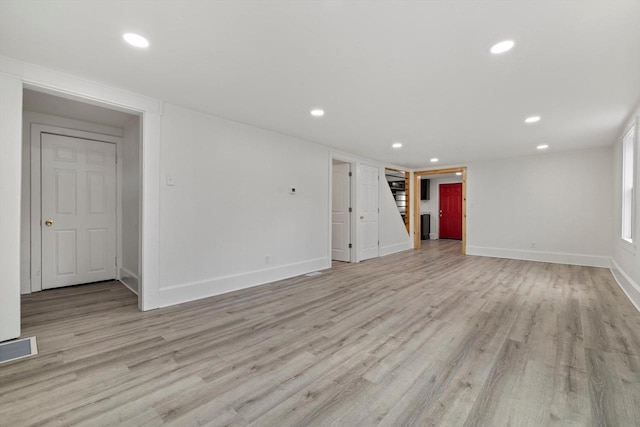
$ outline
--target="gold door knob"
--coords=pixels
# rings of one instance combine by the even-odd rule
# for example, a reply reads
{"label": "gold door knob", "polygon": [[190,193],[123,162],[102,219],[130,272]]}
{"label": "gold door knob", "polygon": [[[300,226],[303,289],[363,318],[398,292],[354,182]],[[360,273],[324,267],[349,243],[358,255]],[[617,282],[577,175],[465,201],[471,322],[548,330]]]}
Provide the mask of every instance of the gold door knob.
{"label": "gold door knob", "polygon": [[45,225],[49,227],[53,225],[53,221],[49,219],[45,221]]}
{"label": "gold door knob", "polygon": [[360,219],[363,220],[366,218],[364,216],[360,216]]}

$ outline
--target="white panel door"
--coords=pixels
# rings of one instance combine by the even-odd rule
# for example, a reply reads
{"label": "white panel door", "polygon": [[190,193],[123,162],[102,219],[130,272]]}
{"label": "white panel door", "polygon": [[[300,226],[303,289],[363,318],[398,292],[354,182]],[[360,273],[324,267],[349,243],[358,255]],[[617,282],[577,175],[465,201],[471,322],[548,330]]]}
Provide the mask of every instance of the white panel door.
{"label": "white panel door", "polygon": [[350,202],[350,180],[349,178],[350,166],[347,162],[343,164],[334,164],[332,174],[332,260],[350,262],[350,252],[349,248],[350,238],[350,216],[349,212]]}
{"label": "white panel door", "polygon": [[378,167],[366,165],[360,165],[358,177],[358,221],[359,227],[358,231],[359,257],[360,261],[372,258],[378,257],[379,239],[378,230],[379,202],[378,197],[379,171]]}
{"label": "white panel door", "polygon": [[41,142],[42,194],[41,220],[42,224],[42,288],[46,289],[112,279],[116,277],[115,259],[116,255],[116,144],[43,133]]}

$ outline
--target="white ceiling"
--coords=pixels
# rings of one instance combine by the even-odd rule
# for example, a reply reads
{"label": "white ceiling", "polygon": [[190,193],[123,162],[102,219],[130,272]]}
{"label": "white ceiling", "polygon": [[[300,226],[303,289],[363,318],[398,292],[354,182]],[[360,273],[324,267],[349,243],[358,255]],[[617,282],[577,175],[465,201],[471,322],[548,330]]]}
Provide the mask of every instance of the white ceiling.
{"label": "white ceiling", "polygon": [[[537,143],[550,144],[550,151],[611,144],[640,98],[640,0],[565,1],[215,1],[4,1],[0,1],[0,54],[53,68],[217,115],[333,146],[353,153],[409,167],[432,166],[427,159],[439,156],[441,165],[535,153]],[[120,36],[127,31],[139,32],[149,38],[151,47],[143,51],[127,46]],[[516,48],[498,57],[488,53],[492,43],[513,38]],[[326,109],[325,118],[311,118],[308,111],[316,106]],[[537,113],[543,117],[537,125],[524,125],[524,118]],[[398,139],[405,147],[396,151],[389,146]]]}
{"label": "white ceiling", "polygon": [[100,107],[31,90],[23,90],[23,109],[28,111],[47,114],[99,124],[122,129],[128,123],[136,116],[122,112]]}

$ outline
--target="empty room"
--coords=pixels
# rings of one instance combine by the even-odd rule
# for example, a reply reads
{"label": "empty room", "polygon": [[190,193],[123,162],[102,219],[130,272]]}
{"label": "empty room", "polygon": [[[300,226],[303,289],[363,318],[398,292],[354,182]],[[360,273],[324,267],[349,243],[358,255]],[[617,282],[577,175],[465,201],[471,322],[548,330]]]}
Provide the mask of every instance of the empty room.
{"label": "empty room", "polygon": [[640,426],[640,207],[638,189],[640,170],[640,1],[503,1],[193,0],[0,0],[0,425],[13,426]]}

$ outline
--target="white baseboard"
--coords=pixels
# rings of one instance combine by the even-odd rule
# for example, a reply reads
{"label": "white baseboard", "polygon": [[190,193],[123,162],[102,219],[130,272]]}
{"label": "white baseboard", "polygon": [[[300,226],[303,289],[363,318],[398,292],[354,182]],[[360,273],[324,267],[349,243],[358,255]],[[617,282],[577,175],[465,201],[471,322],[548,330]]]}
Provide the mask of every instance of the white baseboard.
{"label": "white baseboard", "polygon": [[492,248],[485,247],[467,246],[466,251],[466,255],[471,255],[513,259],[553,263],[598,267],[609,268],[611,264],[611,258],[607,256],[599,256],[579,254],[563,253],[535,251],[520,250],[514,249]]}
{"label": "white baseboard", "polygon": [[311,260],[244,273],[214,278],[207,280],[181,284],[168,287],[160,288],[159,297],[160,307],[164,307],[213,296],[260,285],[308,273],[313,271],[331,268],[331,261],[328,257],[324,257]]}
{"label": "white baseboard", "polygon": [[133,273],[129,270],[123,267],[120,267],[120,271],[119,278],[120,282],[122,283],[135,294],[138,295],[139,281],[138,275]]}
{"label": "white baseboard", "polygon": [[384,246],[380,246],[379,252],[379,256],[384,256],[403,251],[408,250],[413,248],[413,245],[411,241],[406,241],[408,242],[404,242],[391,245]]}
{"label": "white baseboard", "polygon": [[614,259],[611,259],[611,271],[614,278],[620,287],[628,298],[638,311],[640,311],[640,286],[631,279],[620,267]]}
{"label": "white baseboard", "polygon": [[21,295],[30,294],[31,292],[31,281],[29,276],[28,278],[28,273],[26,274],[26,278],[22,277],[25,276],[21,271],[20,291]]}

